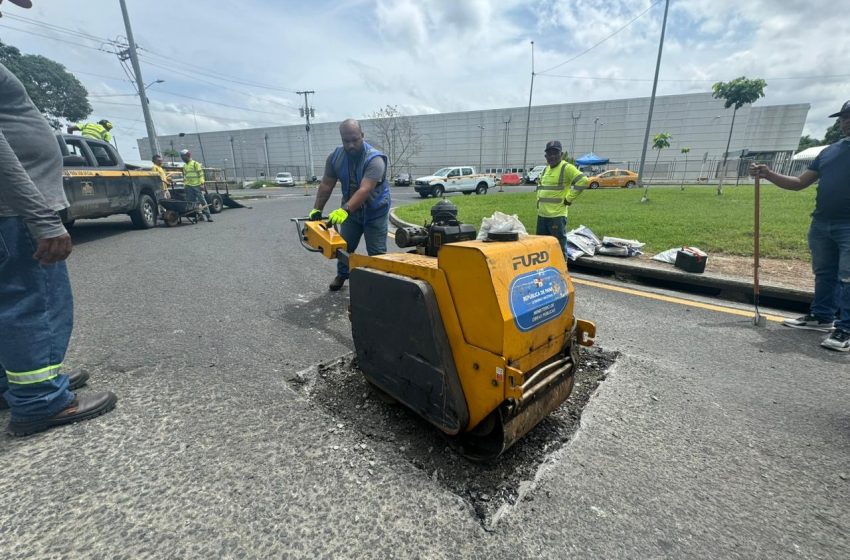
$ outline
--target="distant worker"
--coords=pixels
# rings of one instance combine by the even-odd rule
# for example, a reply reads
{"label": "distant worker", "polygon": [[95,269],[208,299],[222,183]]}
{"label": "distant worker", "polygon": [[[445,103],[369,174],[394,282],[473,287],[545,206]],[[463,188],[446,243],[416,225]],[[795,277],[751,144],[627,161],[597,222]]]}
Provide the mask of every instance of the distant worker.
{"label": "distant worker", "polygon": [[62,155],[51,128],[29,97],[22,83],[0,63],[0,220],[0,391],[3,408],[11,408],[11,416],[7,430],[12,436],[23,436],[71,423],[92,419],[113,409],[117,398],[110,391],[81,393],[73,392],[87,381],[85,371],[74,374],[62,368],[73,325],[73,296],[65,260],[72,251],[72,241],[62,222],[58,212],[68,207],[62,179]]}
{"label": "distant worker", "polygon": [[213,222],[203,191],[203,187],[205,183],[205,177],[202,165],[198,162],[192,159],[190,150],[184,149],[179,153],[185,164],[183,168],[184,184],[187,201],[192,201],[202,203],[203,211],[201,221]]}
{"label": "distant worker", "polygon": [[766,165],[753,163],[750,168],[751,174],[768,180],[780,188],[793,191],[803,190],[817,181],[816,201],[808,234],[808,242],[815,281],[814,296],[808,313],[796,319],[785,319],[784,326],[832,333],[820,343],[824,348],[844,352],[850,352],[850,178],[850,101],[846,101],[839,112],[828,116],[838,118],[843,138],[822,150],[798,177],[782,175],[773,171]]}
{"label": "distant worker", "polygon": [[93,138],[107,142],[112,142],[112,136],[109,131],[112,130],[113,126],[111,122],[105,119],[103,119],[95,123],[79,123],[67,126],[67,132],[71,134],[76,131],[80,131],[83,137]]}
{"label": "distant worker", "polygon": [[[348,253],[356,251],[361,238],[365,236],[367,253],[371,256],[386,253],[386,242],[388,230],[388,218],[391,201],[390,191],[386,176],[388,158],[366,142],[359,122],[353,119],[346,119],[339,127],[342,145],[336,148],[327,158],[322,179],[318,188],[313,210],[309,214],[310,219],[320,219],[324,208],[337,182],[341,184],[341,207],[329,214],[330,223],[340,224],[340,233],[347,243]],[[339,291],[349,276],[349,269],[345,263],[337,261],[337,274],[329,286],[330,291]]]}
{"label": "distant worker", "polygon": [[536,235],[549,235],[558,239],[565,257],[567,257],[567,241],[566,236],[567,230],[568,208],[588,185],[588,178],[573,165],[563,160],[562,145],[559,140],[548,141],[545,147],[545,158],[548,164],[540,176],[536,191],[537,197],[537,216]]}
{"label": "distant worker", "polygon": [[161,190],[158,196],[161,198],[170,199],[168,176],[162,166],[163,162],[162,156],[158,154],[155,154],[152,159],[153,164],[152,169],[154,172],[158,173],[161,179]]}

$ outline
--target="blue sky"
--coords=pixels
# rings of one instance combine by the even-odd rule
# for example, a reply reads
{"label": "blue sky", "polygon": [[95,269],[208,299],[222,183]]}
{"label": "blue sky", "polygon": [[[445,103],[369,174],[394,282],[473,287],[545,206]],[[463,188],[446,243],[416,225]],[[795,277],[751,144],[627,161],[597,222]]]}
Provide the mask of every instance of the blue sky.
{"label": "blue sky", "polygon": [[[530,41],[535,41],[535,105],[646,96],[650,95],[664,2],[648,0],[413,0],[269,1],[127,0],[146,81],[166,80],[148,89],[158,133],[164,134],[201,131],[300,123],[298,90],[312,89],[317,121],[337,121],[350,116],[360,118],[390,103],[411,114],[523,106],[528,102],[531,59]],[[837,110],[850,95],[846,55],[850,42],[841,17],[831,17],[833,0],[717,0],[706,2],[672,0],[657,94],[662,95],[710,90],[712,83],[742,76],[763,78],[769,83],[762,104],[809,103],[813,106],[804,132],[821,138],[832,121],[825,116]],[[107,53],[109,41],[125,34],[118,0],[57,1],[33,0],[34,8],[26,11],[4,2],[0,22],[0,38],[25,52],[46,55],[76,73],[91,94],[96,118],[111,118],[119,138],[135,139],[145,135],[140,108],[116,55]]]}

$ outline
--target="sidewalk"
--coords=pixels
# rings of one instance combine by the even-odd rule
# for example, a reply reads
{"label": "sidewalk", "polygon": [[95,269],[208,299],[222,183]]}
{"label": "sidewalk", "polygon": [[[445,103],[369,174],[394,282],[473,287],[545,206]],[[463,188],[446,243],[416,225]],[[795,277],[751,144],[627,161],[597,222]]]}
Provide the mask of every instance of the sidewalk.
{"label": "sidewalk", "polygon": [[[638,257],[624,258],[601,256],[579,258],[568,265],[571,269],[579,271],[605,272],[620,276],[657,280],[689,286],[719,290],[727,295],[735,295],[739,299],[753,295],[753,278],[708,272],[697,274],[684,271],[669,264]],[[809,303],[813,297],[813,291],[810,286],[794,287],[760,279],[760,297],[796,303]],[[407,227],[415,225],[403,221],[395,215],[395,208],[390,211],[390,222],[397,227]]]}

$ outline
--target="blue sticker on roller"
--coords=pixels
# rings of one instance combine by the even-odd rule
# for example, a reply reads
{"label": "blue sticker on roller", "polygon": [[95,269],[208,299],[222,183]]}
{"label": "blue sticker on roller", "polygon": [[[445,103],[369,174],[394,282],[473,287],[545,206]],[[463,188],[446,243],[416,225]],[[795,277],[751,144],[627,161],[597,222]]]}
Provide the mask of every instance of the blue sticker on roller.
{"label": "blue sticker on roller", "polygon": [[547,267],[516,277],[510,284],[510,305],[516,326],[521,331],[526,332],[559,317],[566,308],[569,297],[566,281],[559,270],[553,267]]}

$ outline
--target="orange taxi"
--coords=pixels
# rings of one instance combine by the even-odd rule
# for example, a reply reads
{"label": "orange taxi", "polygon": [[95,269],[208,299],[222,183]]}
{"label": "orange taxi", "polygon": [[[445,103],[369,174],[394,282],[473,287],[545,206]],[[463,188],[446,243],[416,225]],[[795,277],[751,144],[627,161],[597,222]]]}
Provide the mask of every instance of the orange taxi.
{"label": "orange taxi", "polygon": [[623,188],[631,188],[637,185],[639,175],[633,171],[618,169],[612,169],[594,176],[588,177],[588,184],[589,188],[594,189],[602,187]]}

